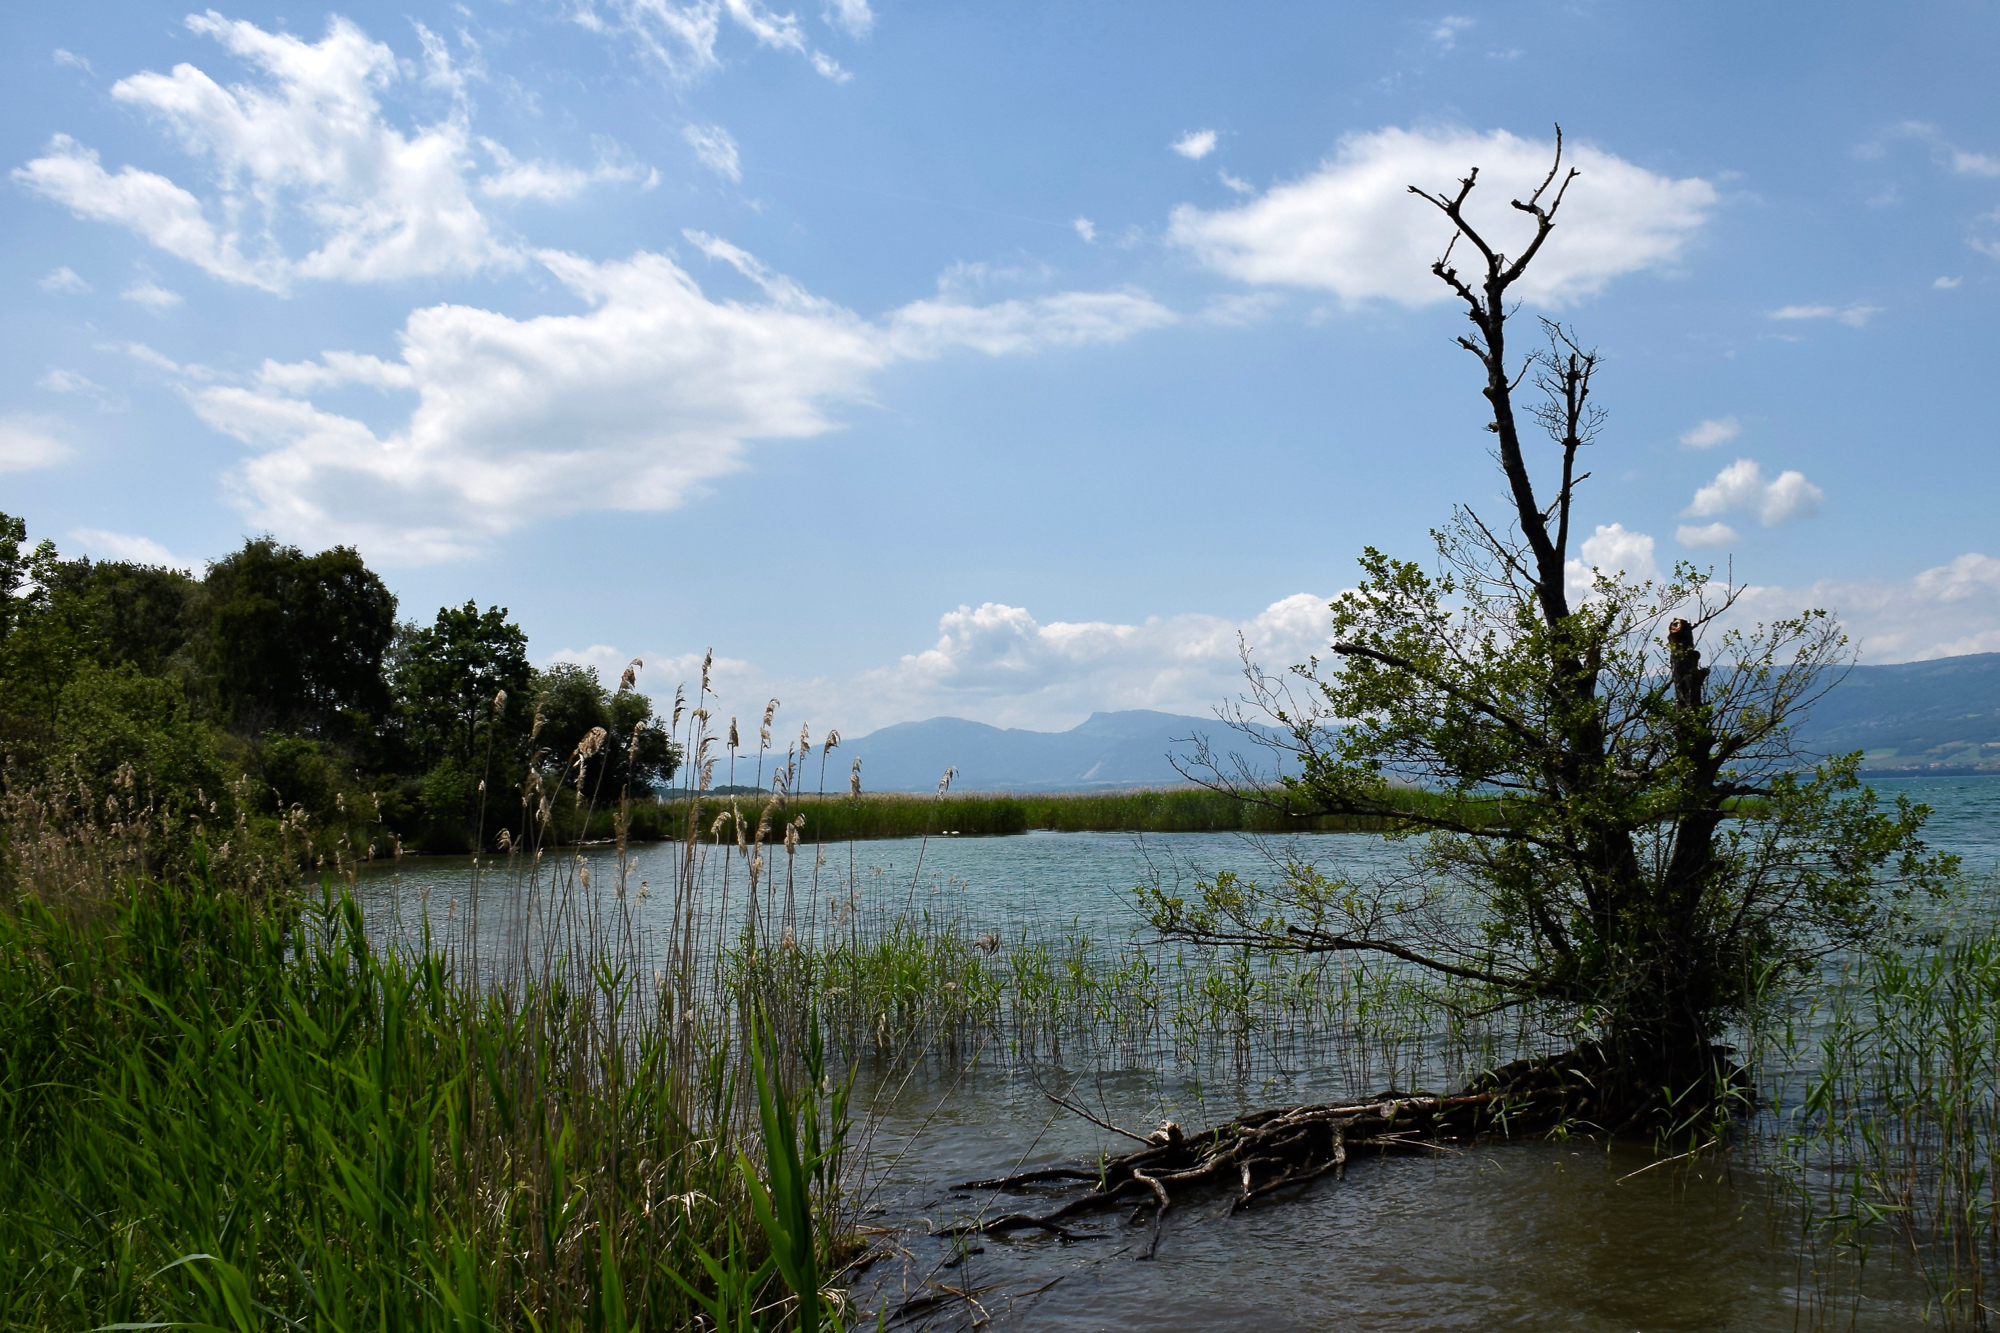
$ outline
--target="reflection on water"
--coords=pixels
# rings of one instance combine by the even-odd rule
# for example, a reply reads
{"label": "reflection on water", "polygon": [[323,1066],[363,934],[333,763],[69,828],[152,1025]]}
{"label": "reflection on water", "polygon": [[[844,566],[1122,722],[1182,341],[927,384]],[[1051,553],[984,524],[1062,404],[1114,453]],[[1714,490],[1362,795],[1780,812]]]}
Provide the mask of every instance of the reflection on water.
{"label": "reflection on water", "polygon": [[[990,1050],[983,1058],[862,1074],[857,1104],[870,1112],[864,1219],[881,1255],[854,1285],[863,1310],[904,1311],[899,1327],[1005,1326],[1070,1330],[1293,1329],[1773,1330],[1818,1327],[1908,1329],[1925,1313],[1926,1287],[1894,1254],[1870,1259],[1867,1300],[1816,1310],[1824,1291],[1852,1293],[1851,1274],[1812,1256],[1748,1153],[1658,1165],[1644,1149],[1575,1143],[1495,1144],[1421,1158],[1357,1159],[1343,1179],[1232,1218],[1222,1196],[1173,1210],[1156,1262],[1140,1261],[1146,1231],[1117,1212],[1084,1221],[1101,1239],[1068,1245],[1027,1233],[960,1244],[941,1234],[957,1223],[1036,1203],[953,1190],[966,1180],[1120,1151],[1122,1140],[1050,1104],[1045,1087],[1083,1099],[1103,1118],[1143,1134],[1165,1117],[1195,1128],[1265,1105],[1359,1095],[1354,1066],[1300,1064],[1289,1075],[1230,1082],[1217,1068],[1064,1070],[1009,1063]],[[1129,889],[1152,875],[1183,881],[1224,868],[1250,879],[1269,877],[1292,850],[1268,840],[1222,835],[1033,834],[1006,838],[865,842],[773,860],[777,891],[791,891],[802,933],[843,904],[876,912],[934,908],[1010,938],[1077,930],[1116,945],[1140,930]],[[468,863],[437,858],[371,871],[357,887],[375,930],[386,935],[470,910],[475,888]],[[1983,873],[2000,863],[2000,779],[1894,779],[1874,785],[1932,803],[1931,842]],[[675,848],[637,847],[624,877],[626,913],[605,911],[619,877],[610,852],[594,853],[586,910],[617,924],[635,964],[646,966],[647,940],[666,926]],[[504,865],[483,876],[476,933],[484,958],[497,957],[539,905]],[[1295,850],[1328,871],[1363,879],[1400,866],[1403,848],[1370,834],[1299,837]],[[707,896],[744,892],[720,878],[726,856],[708,867]]]}

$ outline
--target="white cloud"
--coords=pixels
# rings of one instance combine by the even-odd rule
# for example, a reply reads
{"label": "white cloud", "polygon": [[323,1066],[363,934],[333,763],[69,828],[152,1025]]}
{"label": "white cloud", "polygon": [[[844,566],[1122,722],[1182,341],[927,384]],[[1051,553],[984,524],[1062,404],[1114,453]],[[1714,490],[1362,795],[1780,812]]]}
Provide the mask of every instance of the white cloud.
{"label": "white cloud", "polygon": [[1685,513],[1690,516],[1709,517],[1739,511],[1755,511],[1766,528],[1817,513],[1825,493],[1805,479],[1802,473],[1791,469],[1768,481],[1757,463],[1749,459],[1740,459],[1720,471],[1712,482],[1699,489]]}
{"label": "white cloud", "polygon": [[1105,621],[1041,623],[1026,609],[995,602],[963,606],[941,617],[934,646],[864,675],[844,692],[860,706],[884,710],[863,720],[874,725],[944,712],[1002,725],[1068,727],[1098,709],[1148,708],[1203,716],[1240,692],[1239,633],[1266,669],[1280,669],[1324,649],[1329,628],[1328,598],[1304,592],[1276,601],[1248,621],[1195,613],[1151,618],[1137,625]]}
{"label": "white cloud", "polygon": [[224,279],[276,290],[282,283],[269,265],[254,264],[242,257],[236,235],[219,235],[204,215],[198,199],[165,177],[127,166],[114,176],[103,169],[96,152],[61,134],[52,137],[46,155],[12,171],[13,180],[66,206],[80,217],[125,225],[157,247]]}
{"label": "white cloud", "polygon": [[1454,49],[1459,32],[1477,25],[1476,20],[1466,16],[1446,16],[1435,22],[1430,31],[1430,38],[1447,51]]}
{"label": "white cloud", "polygon": [[[385,120],[378,95],[403,75],[394,53],[343,18],[333,18],[318,44],[209,13],[186,18],[190,31],[210,38],[265,77],[262,85],[223,86],[192,64],[178,64],[169,75],[145,71],[115,83],[111,95],[163,122],[208,170],[216,193],[210,206],[168,178],[128,166],[114,175],[104,170],[95,151],[59,134],[44,155],[12,173],[17,181],[86,217],[125,225],[158,246],[222,279],[281,291],[297,278],[374,281],[519,263],[515,249],[496,239],[468,193],[469,130],[462,101],[445,119],[407,134]],[[318,246],[298,259],[282,253],[280,226],[291,213],[302,219]],[[433,73],[442,44],[427,41]]]}
{"label": "white cloud", "polygon": [[[1414,131],[1394,129],[1347,136],[1319,170],[1233,209],[1206,211],[1185,204],[1174,210],[1168,237],[1210,267],[1243,281],[1330,290],[1351,303],[1383,298],[1414,307],[1451,299],[1451,293],[1428,270],[1450,239],[1450,224],[1430,205],[1408,194],[1409,185],[1445,189],[1476,165],[1481,179],[1468,207],[1474,221],[1501,250],[1512,250],[1530,231],[1508,201],[1528,196],[1548,172],[1554,146],[1498,131],[1480,135],[1467,130]],[[1699,178],[1672,180],[1594,148],[1571,146],[1565,158],[1583,173],[1571,187],[1554,233],[1511,295],[1553,309],[1593,295],[1615,276],[1671,265],[1718,202],[1715,186]]]}
{"label": "white cloud", "polygon": [[57,48],[53,51],[52,60],[56,65],[79,69],[87,73],[92,72],[92,66],[88,59],[63,48]]}
{"label": "white cloud", "polygon": [[[840,83],[851,77],[835,61],[810,44],[798,19],[792,14],[775,14],[755,0],[604,0],[610,21],[598,14],[594,0],[577,0],[571,11],[572,20],[597,33],[621,33],[635,38],[645,52],[676,78],[687,81],[721,67],[717,46],[725,20],[751,35],[760,46],[793,52],[805,58],[820,74]],[[874,22],[867,0],[833,0],[826,12],[829,21],[858,37]]]}
{"label": "white cloud", "polygon": [[1213,151],[1217,145],[1218,133],[1210,129],[1189,132],[1170,145],[1172,151],[1191,160],[1200,160]]}
{"label": "white cloud", "polygon": [[183,299],[180,295],[149,280],[141,280],[135,282],[120,294],[123,299],[142,305],[157,315],[182,304]]}
{"label": "white cloud", "polygon": [[824,11],[824,17],[828,23],[844,30],[851,36],[858,38],[867,34],[873,26],[875,16],[867,0],[830,0]]}
{"label": "white cloud", "polygon": [[2000,650],[2000,559],[1970,551],[1943,565],[1898,582],[1827,580],[1803,589],[1752,587],[1738,605],[1744,619],[1782,617],[1813,606],[1839,614],[1866,664],[1909,661]]}
{"label": "white cloud", "polygon": [[1680,442],[1689,447],[1699,449],[1708,449],[1735,439],[1741,433],[1741,425],[1734,416],[1703,420],[1680,435]]}
{"label": "white cloud", "polygon": [[1233,192],[1242,195],[1247,195],[1255,193],[1255,187],[1248,181],[1237,177],[1225,170],[1218,171],[1218,179],[1224,186]]}
{"label": "white cloud", "polygon": [[498,170],[478,181],[479,192],[488,197],[512,199],[533,199],[556,202],[573,198],[596,184],[637,183],[649,189],[658,183],[658,172],[626,157],[605,144],[594,167],[588,169],[538,160],[519,161],[501,145],[486,137],[479,141],[493,159]]}
{"label": "white cloud", "polygon": [[81,544],[86,551],[97,558],[182,569],[191,568],[193,563],[177,559],[164,545],[143,536],[96,529],[75,529],[68,535]]}
{"label": "white cloud", "polygon": [[[400,360],[332,352],[311,363],[266,363],[254,383],[189,390],[201,418],[259,450],[230,479],[237,498],[255,522],[298,542],[358,542],[376,559],[408,563],[465,556],[524,523],[589,509],[672,509],[739,464],[746,440],[809,438],[837,428],[832,405],[863,398],[871,373],[897,360],[932,357],[958,346],[996,355],[1111,341],[1172,321],[1174,314],[1138,292],[1070,293],[978,306],[943,298],[912,303],[873,323],[809,293],[728,242],[693,232],[688,238],[709,257],[737,269],[763,292],[759,302],[711,300],[670,257],[642,252],[627,261],[600,263],[554,251],[538,258],[586,307],[583,313],[520,319],[460,304],[413,311],[402,332]],[[385,433],[313,405],[310,392],[347,383],[416,395],[408,419]]]}
{"label": "white cloud", "polygon": [[1621,523],[1598,526],[1593,534],[1581,543],[1580,558],[1572,558],[1565,567],[1567,581],[1573,593],[1584,594],[1591,591],[1594,571],[1610,576],[1640,581],[1657,580],[1661,577],[1655,556],[1655,539],[1649,535],[1625,529]]}
{"label": "white cloud", "polygon": [[64,460],[71,454],[69,447],[36,425],[19,419],[0,421],[0,472],[24,471],[51,466]]}
{"label": "white cloud", "polygon": [[91,285],[83,279],[67,266],[62,266],[52,271],[40,280],[38,285],[42,290],[53,293],[70,294],[87,294],[92,290]]}
{"label": "white cloud", "polygon": [[1676,529],[1676,539],[1681,545],[1693,548],[1729,544],[1739,540],[1736,531],[1726,523],[1718,521],[1704,526],[1681,525]]}
{"label": "white cloud", "polygon": [[1770,312],[1768,317],[1773,320],[1786,321],[1833,319],[1849,327],[1860,328],[1873,316],[1882,312],[1882,308],[1857,302],[1844,307],[1828,305],[1790,305]]}
{"label": "white cloud", "polygon": [[1944,290],[1954,289],[1961,285],[1963,278],[1956,276],[1940,276],[1932,283],[1933,289]]}
{"label": "white cloud", "polygon": [[683,134],[703,166],[733,182],[740,182],[742,177],[738,147],[732,136],[720,125],[701,126],[690,124],[684,128]]}
{"label": "white cloud", "polygon": [[1097,236],[1097,232],[1094,224],[1089,218],[1080,216],[1074,220],[1072,225],[1079,236],[1087,243],[1095,243]]}
{"label": "white cloud", "polygon": [[47,390],[60,393],[102,393],[101,387],[80,373],[59,368],[52,368],[36,381],[38,386]]}

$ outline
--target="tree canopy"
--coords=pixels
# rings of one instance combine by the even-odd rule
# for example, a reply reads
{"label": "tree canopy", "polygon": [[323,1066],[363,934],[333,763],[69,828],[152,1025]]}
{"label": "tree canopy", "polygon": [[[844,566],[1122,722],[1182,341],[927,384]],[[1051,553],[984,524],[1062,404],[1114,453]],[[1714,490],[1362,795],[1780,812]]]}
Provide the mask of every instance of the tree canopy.
{"label": "tree canopy", "polygon": [[[1659,1105],[1717,1072],[1710,1045],[1760,984],[1835,950],[1895,932],[1911,894],[1941,889],[1955,863],[1929,854],[1920,836],[1927,810],[1903,797],[1887,806],[1857,780],[1858,754],[1815,762],[1794,743],[1794,727],[1850,658],[1838,624],[1819,610],[1756,626],[1733,614],[1742,588],[1684,564],[1654,582],[1571,563],[1579,461],[1605,425],[1593,397],[1600,359],[1568,329],[1543,320],[1543,344],[1523,357],[1509,349],[1509,291],[1547,241],[1574,173],[1556,164],[1536,194],[1512,204],[1534,234],[1510,257],[1465,218],[1476,170],[1447,192],[1412,190],[1454,224],[1454,241],[1433,268],[1475,328],[1456,342],[1477,360],[1510,509],[1498,523],[1465,506],[1434,536],[1435,568],[1365,550],[1359,586],[1331,603],[1331,652],[1275,676],[1249,664],[1247,695],[1231,715],[1253,741],[1270,738],[1250,722],[1274,723],[1287,774],[1276,790],[1259,785],[1248,763],[1225,769],[1204,749],[1194,757],[1200,777],[1296,815],[1380,815],[1417,840],[1405,876],[1384,884],[1352,884],[1296,864],[1275,887],[1206,880],[1193,901],[1157,893],[1150,907],[1164,933],[1208,943],[1396,958],[1460,990],[1467,1005],[1532,1007],[1584,1040],[1634,1108]],[[1533,475],[1522,421],[1542,427],[1550,481]],[[1398,794],[1416,785],[1449,798],[1413,804]],[[1450,257],[1463,244],[1474,270],[1463,274]]]}

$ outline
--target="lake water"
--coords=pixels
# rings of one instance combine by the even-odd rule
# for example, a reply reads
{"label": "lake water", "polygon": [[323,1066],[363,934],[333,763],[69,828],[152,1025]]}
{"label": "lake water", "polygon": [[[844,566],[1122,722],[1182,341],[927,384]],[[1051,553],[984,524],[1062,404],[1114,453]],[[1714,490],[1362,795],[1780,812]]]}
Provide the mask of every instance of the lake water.
{"label": "lake water", "polygon": [[[872,1127],[865,1147],[868,1222],[885,1254],[854,1286],[864,1308],[908,1311],[896,1327],[1092,1330],[1520,1329],[1631,1333],[1673,1330],[1907,1329],[1921,1321],[1928,1293],[1921,1279],[1891,1254],[1872,1258],[1865,1298],[1816,1309],[1826,1291],[1851,1292],[1840,1256],[1811,1255],[1755,1165],[1729,1157],[1657,1166],[1642,1148],[1571,1143],[1498,1144],[1424,1158],[1358,1159],[1341,1182],[1323,1182],[1298,1198],[1227,1217],[1226,1200],[1197,1201],[1172,1213],[1156,1260],[1140,1260],[1147,1231],[1114,1212],[1083,1223],[1100,1238],[1069,1245],[1027,1233],[965,1245],[940,1234],[957,1222],[1021,1208],[1022,1200],[953,1189],[965,1180],[1120,1151],[1121,1139],[1051,1104],[1044,1092],[1053,1083],[1090,1103],[1102,1118],[1144,1132],[1165,1115],[1195,1127],[1264,1105],[1354,1094],[1352,1065],[1299,1066],[1275,1084],[1268,1071],[1233,1081],[1211,1069],[1024,1064],[990,1053],[968,1061],[930,1063],[861,1085]],[[1152,876],[1167,884],[1224,868],[1257,879],[1287,854],[1307,855],[1325,871],[1363,878],[1395,869],[1402,849],[1373,835],[1313,834],[1285,845],[1232,835],[1034,834],[842,844],[815,869],[809,848],[789,868],[801,901],[845,900],[875,912],[927,907],[1007,935],[1076,932],[1117,943],[1140,931],[1131,886]],[[1931,843],[1961,855],[1975,876],[2000,873],[2000,778],[1914,779],[1872,784],[1932,804]],[[455,912],[473,896],[468,863],[426,858],[363,877],[362,896],[377,925]],[[637,952],[664,920],[673,849],[639,847],[626,881]],[[511,888],[489,875],[481,919],[502,920]],[[593,857],[598,894],[616,878],[608,856]]]}

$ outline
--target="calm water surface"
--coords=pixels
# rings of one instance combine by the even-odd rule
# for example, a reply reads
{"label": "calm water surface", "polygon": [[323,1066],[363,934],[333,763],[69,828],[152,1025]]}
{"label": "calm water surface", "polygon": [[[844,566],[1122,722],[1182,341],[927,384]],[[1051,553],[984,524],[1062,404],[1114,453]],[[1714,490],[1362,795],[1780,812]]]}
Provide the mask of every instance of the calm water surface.
{"label": "calm water surface", "polygon": [[[954,1190],[964,1180],[1120,1151],[1122,1140],[1050,1104],[1044,1088],[1083,1077],[1081,1095],[1106,1119],[1144,1132],[1164,1116],[1199,1126],[1263,1105],[1357,1094],[1328,1070],[1231,1082],[1214,1071],[1026,1068],[992,1054],[859,1083],[874,1125],[866,1145],[869,1222],[886,1257],[868,1268],[855,1289],[865,1308],[908,1311],[897,1327],[1008,1327],[1067,1330],[1568,1330],[1615,1333],[1681,1330],[1906,1329],[1922,1322],[1924,1284],[1887,1254],[1870,1260],[1868,1300],[1815,1309],[1826,1289],[1847,1291],[1849,1272],[1819,1269],[1756,1169],[1729,1159],[1659,1165],[1643,1150],[1578,1143],[1498,1145],[1427,1157],[1356,1161],[1344,1179],[1231,1218],[1222,1199],[1198,1200],[1171,1212],[1157,1260],[1140,1260],[1147,1231],[1119,1212],[1082,1222],[1100,1238],[1069,1245],[1027,1234],[964,1245],[937,1234],[959,1221],[1053,1203]],[[1291,853],[1358,880],[1395,869],[1403,849],[1372,835],[1310,835],[1289,842],[1221,835],[1034,834],[1003,838],[878,841],[830,849],[815,876],[809,848],[790,867],[800,900],[848,897],[875,911],[914,906],[963,916],[974,929],[1055,936],[1070,930],[1115,943],[1139,930],[1131,886],[1152,877],[1171,886],[1223,868],[1258,879]],[[1932,804],[1931,843],[1961,855],[1975,875],[2000,871],[2000,779],[1881,779],[1874,787]],[[379,928],[462,910],[472,893],[468,864],[439,857],[363,877],[363,900]],[[673,848],[640,847],[627,880],[638,952],[665,915],[665,893],[638,897],[638,887],[672,883]],[[516,889],[490,876],[482,889],[481,931],[498,930]],[[615,879],[608,855],[594,858],[599,893]]]}

